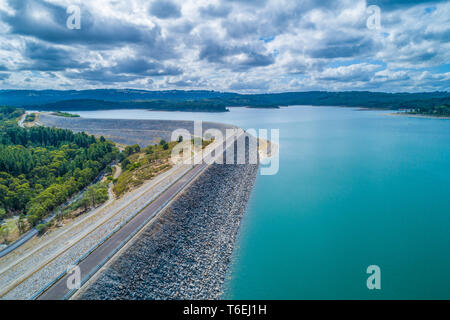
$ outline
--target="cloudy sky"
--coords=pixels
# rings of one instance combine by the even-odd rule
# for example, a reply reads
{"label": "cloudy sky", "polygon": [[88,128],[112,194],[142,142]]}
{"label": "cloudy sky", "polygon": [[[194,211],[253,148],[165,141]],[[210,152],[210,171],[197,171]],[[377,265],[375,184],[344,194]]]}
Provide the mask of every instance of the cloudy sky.
{"label": "cloudy sky", "polygon": [[[154,90],[171,89],[203,89],[242,92],[269,92],[323,90],[363,90],[392,92],[450,90],[450,1],[320,0],[97,0],[76,1],[62,0],[0,0],[0,89],[53,89],[130,88]],[[67,9],[74,5],[80,9],[80,29],[76,29],[77,15]],[[373,5],[380,9],[379,20],[376,9]]]}

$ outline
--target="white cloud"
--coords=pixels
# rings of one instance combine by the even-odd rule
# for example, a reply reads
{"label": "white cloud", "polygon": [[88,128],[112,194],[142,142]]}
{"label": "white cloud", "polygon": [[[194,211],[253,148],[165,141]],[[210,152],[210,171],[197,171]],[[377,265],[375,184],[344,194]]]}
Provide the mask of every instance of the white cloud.
{"label": "white cloud", "polygon": [[[12,73],[10,77],[0,82],[0,87],[9,88],[13,87],[58,88],[129,87],[170,89],[177,88],[194,88],[245,91],[276,91],[317,89],[334,90],[363,90],[410,91],[448,89],[448,74],[438,69],[450,63],[450,2],[416,4],[402,2],[402,6],[380,5],[382,27],[379,31],[366,28],[367,4],[364,0],[319,1],[263,0],[243,1],[173,0],[163,6],[160,0],[147,1],[143,0],[116,1],[110,0],[83,1],[55,0],[29,0],[27,8],[12,0],[0,0],[0,71]],[[65,26],[66,6],[78,3],[82,9],[82,30],[67,30]],[[46,54],[61,58],[66,54],[67,61],[46,59]],[[50,82],[48,75],[50,68],[53,75]],[[32,42],[35,54],[28,49]]]}

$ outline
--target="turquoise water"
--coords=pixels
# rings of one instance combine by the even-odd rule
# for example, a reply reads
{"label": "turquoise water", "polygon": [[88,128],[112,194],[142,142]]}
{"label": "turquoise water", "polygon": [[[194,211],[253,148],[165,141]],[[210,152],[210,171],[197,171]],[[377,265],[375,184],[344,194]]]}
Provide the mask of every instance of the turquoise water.
{"label": "turquoise water", "polygon": [[[198,119],[236,124],[244,128],[275,128],[280,130],[280,172],[273,176],[258,176],[242,224],[226,286],[225,298],[234,299],[436,299],[450,298],[450,120],[424,119],[386,116],[385,112],[329,107],[291,107],[278,110],[257,110],[237,108],[226,114],[150,112],[141,110],[123,111],[78,112],[83,116],[96,118],[163,119]],[[366,267],[377,264],[381,269],[381,290],[368,290],[366,286]]]}

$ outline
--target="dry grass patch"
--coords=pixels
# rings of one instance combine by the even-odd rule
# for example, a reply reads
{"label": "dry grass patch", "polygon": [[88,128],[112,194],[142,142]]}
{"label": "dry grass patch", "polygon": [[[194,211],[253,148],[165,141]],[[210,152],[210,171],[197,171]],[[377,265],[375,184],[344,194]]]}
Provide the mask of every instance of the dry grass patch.
{"label": "dry grass patch", "polygon": [[[134,190],[149,180],[150,180],[173,167],[173,164],[171,160],[172,150],[179,142],[170,142],[168,143],[163,140],[157,145],[151,145],[141,150],[138,146],[132,146],[125,149],[130,153],[135,152],[135,153],[129,155],[121,162],[122,172],[120,176],[116,179],[114,179],[114,186],[113,191],[118,198],[125,193]],[[214,141],[212,140],[203,140],[202,143],[203,148],[204,148]]]}

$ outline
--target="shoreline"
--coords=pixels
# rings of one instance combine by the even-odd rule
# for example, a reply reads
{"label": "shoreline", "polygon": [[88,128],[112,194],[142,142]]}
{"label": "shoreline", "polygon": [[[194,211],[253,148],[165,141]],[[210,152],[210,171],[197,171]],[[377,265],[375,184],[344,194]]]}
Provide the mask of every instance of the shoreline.
{"label": "shoreline", "polygon": [[444,117],[438,116],[428,115],[414,114],[410,114],[398,112],[399,113],[387,113],[384,115],[391,116],[395,116],[408,117],[415,118],[430,119],[434,119],[449,120],[450,118],[450,116],[442,116]]}

